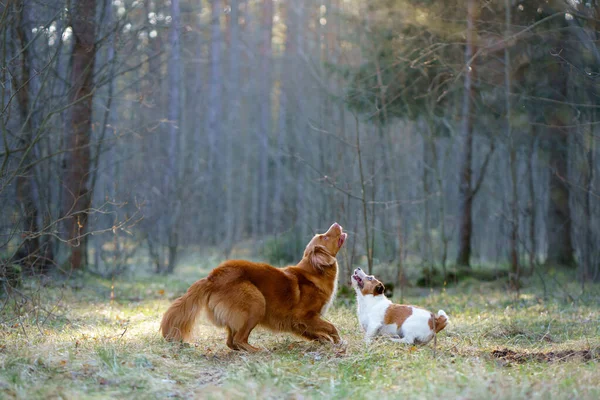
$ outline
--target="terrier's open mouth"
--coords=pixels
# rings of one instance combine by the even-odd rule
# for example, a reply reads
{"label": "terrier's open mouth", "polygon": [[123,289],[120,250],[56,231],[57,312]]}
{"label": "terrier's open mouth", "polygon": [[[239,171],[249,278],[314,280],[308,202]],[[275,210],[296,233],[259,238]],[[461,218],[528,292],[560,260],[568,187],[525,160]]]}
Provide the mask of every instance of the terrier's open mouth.
{"label": "terrier's open mouth", "polygon": [[364,283],[362,279],[356,274],[355,273],[352,277],[357,283],[358,287],[362,289],[364,285]]}

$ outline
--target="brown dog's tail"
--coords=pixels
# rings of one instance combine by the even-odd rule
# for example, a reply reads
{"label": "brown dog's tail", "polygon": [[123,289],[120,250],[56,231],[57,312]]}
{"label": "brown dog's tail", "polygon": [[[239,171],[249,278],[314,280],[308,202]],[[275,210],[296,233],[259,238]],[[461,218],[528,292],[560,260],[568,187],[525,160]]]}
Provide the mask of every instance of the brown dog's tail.
{"label": "brown dog's tail", "polygon": [[170,341],[189,341],[196,320],[207,303],[208,299],[210,282],[205,278],[194,283],[183,296],[175,300],[163,316],[160,329],[164,338]]}
{"label": "brown dog's tail", "polygon": [[445,328],[449,321],[449,319],[447,315],[443,310],[439,310],[436,316],[435,317],[435,332],[437,333]]}

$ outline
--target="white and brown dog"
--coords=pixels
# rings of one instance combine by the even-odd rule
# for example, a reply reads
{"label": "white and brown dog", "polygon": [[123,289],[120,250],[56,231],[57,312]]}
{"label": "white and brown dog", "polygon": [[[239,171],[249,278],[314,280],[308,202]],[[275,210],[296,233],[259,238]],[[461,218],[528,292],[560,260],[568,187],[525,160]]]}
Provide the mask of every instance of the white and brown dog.
{"label": "white and brown dog", "polygon": [[450,319],[442,309],[436,315],[424,309],[414,306],[393,304],[384,294],[384,285],[372,275],[367,275],[358,267],[350,279],[357,295],[358,319],[365,332],[365,341],[369,344],[373,337],[380,335],[389,336],[392,341],[408,344],[426,344],[433,338],[435,334],[445,328]]}

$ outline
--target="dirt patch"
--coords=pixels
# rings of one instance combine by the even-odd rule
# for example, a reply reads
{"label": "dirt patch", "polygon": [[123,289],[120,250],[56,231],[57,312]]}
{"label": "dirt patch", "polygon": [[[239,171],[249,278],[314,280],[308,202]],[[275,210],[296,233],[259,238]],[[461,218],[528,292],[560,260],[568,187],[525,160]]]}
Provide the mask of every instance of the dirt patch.
{"label": "dirt patch", "polygon": [[583,362],[594,360],[600,360],[600,349],[574,350],[552,351],[544,353],[545,352],[534,352],[530,353],[526,352],[517,352],[506,348],[492,351],[491,354],[493,357],[506,362],[522,363],[529,362],[544,362],[548,363],[555,362],[561,362],[575,360]]}

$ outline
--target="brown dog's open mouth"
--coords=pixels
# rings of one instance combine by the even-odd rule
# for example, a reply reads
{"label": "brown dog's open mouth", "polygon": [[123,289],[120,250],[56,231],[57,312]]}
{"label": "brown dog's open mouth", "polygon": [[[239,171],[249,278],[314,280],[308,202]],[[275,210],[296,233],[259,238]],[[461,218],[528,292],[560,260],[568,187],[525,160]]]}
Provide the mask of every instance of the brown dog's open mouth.
{"label": "brown dog's open mouth", "polygon": [[352,277],[357,283],[357,284],[361,290],[363,288],[364,284],[363,280],[356,274],[355,273]]}
{"label": "brown dog's open mouth", "polygon": [[341,248],[343,245],[347,237],[347,233],[342,233],[339,238],[338,241],[338,248]]}

